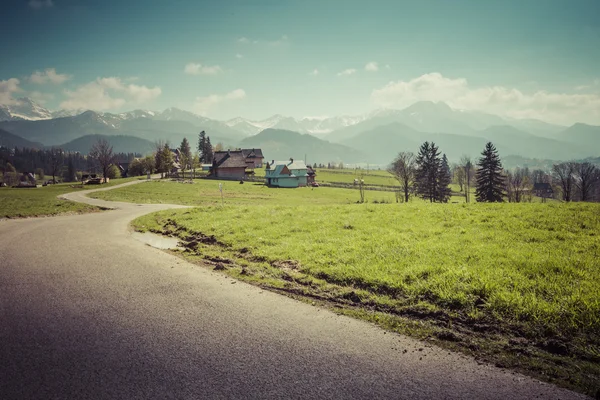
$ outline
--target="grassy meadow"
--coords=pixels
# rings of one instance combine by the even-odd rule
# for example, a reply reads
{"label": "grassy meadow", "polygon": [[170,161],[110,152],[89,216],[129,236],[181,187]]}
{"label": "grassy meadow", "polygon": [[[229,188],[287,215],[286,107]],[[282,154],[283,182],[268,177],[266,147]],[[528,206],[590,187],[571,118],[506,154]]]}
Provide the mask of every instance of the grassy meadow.
{"label": "grassy meadow", "polygon": [[186,246],[185,256],[202,263],[209,262],[233,276],[285,293],[333,305],[340,312],[353,314],[398,331],[460,349],[501,366],[510,367],[590,393],[597,389],[600,376],[600,205],[587,203],[453,204],[431,204],[417,199],[405,204],[397,204],[392,192],[367,192],[367,204],[355,204],[359,197],[357,190],[329,188],[274,189],[251,183],[224,182],[224,203],[222,207],[217,181],[201,180],[191,184],[157,181],[92,194],[93,197],[121,201],[179,203],[198,207],[146,215],[134,221],[135,228],[179,237]]}
{"label": "grassy meadow", "polygon": [[57,196],[67,193],[80,190],[85,190],[116,185],[138,178],[125,178],[123,179],[113,179],[107,184],[86,186],[82,189],[79,184],[67,183],[63,183],[35,188],[0,188],[0,218],[18,218],[42,216],[56,215],[64,213],[78,213],[98,211],[98,207],[80,203],[73,202],[57,198]]}
{"label": "grassy meadow", "polygon": [[[330,308],[337,312],[362,318],[390,329],[471,354],[484,360],[594,395],[600,386],[600,205],[585,203],[464,204],[464,197],[453,196],[452,200],[460,204],[431,204],[416,198],[407,204],[397,204],[394,191],[366,191],[366,204],[358,204],[359,190],[333,187],[277,189],[251,182],[195,180],[193,184],[154,180],[109,191],[91,193],[91,197],[118,201],[185,204],[197,207],[149,214],[134,221],[136,229],[180,237],[185,249],[181,254],[193,262],[212,265],[230,276]],[[83,189],[76,185],[61,184],[33,189],[0,188],[0,219],[98,211],[92,206],[57,199],[58,195]],[[357,174],[350,170],[318,170],[318,181],[352,183]],[[370,171],[362,178],[377,185],[397,184],[386,171]],[[104,188],[140,178],[114,179]],[[223,200],[217,187],[223,183]]]}

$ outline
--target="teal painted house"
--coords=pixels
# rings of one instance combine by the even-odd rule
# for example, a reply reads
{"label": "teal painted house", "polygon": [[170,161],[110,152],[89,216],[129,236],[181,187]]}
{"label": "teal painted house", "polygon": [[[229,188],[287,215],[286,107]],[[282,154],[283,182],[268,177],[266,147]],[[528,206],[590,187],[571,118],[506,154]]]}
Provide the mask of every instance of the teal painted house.
{"label": "teal painted house", "polygon": [[271,163],[267,163],[265,171],[265,182],[267,186],[274,187],[296,188],[299,187],[307,186],[308,174],[308,169],[304,162],[291,159],[288,161],[272,161]]}

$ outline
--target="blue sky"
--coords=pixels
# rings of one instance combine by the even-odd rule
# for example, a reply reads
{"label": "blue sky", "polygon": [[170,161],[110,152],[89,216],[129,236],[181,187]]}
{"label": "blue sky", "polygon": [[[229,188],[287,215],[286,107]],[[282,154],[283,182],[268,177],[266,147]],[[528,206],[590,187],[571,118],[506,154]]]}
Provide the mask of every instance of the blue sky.
{"label": "blue sky", "polygon": [[310,1],[225,1],[158,1],[11,0],[3,3],[0,24],[3,41],[0,68],[0,103],[8,104],[20,96],[30,96],[44,103],[49,109],[84,108],[115,112],[139,108],[158,110],[173,106],[223,120],[238,116],[260,120],[276,113],[298,117],[364,113],[380,107],[402,108],[418,100],[444,101],[456,108],[475,109],[518,118],[537,118],[566,125],[577,121],[600,124],[600,1],[509,0],[503,1]]}

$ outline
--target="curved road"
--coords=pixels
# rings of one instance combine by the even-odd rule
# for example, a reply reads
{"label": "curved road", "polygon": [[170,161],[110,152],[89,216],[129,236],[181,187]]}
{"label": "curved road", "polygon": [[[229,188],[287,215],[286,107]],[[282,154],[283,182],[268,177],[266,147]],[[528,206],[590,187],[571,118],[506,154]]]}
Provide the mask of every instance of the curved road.
{"label": "curved road", "polygon": [[367,323],[342,316],[239,282],[138,242],[131,237],[127,223],[142,214],[175,206],[107,202],[88,198],[81,192],[65,195],[72,200],[116,208],[107,212],[46,218],[0,221],[0,399],[129,399],[280,398],[501,399],[581,399],[586,397],[524,376],[477,363],[473,360],[396,334],[390,334]]}

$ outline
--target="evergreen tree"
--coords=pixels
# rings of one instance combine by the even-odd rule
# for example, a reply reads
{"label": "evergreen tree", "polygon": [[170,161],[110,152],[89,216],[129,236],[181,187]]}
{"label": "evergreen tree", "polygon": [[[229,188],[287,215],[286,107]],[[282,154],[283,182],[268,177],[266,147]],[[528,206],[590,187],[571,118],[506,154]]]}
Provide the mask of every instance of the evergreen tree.
{"label": "evergreen tree", "polygon": [[183,178],[185,179],[185,171],[191,168],[192,161],[192,155],[190,147],[188,140],[184,137],[180,145],[180,166],[182,170],[183,174]]}
{"label": "evergreen tree", "polygon": [[478,168],[476,172],[476,200],[479,202],[502,202],[504,193],[505,182],[502,173],[502,166],[500,158],[494,145],[490,141],[486,145],[481,157],[478,162]]}
{"label": "evergreen tree", "polygon": [[439,177],[441,165],[440,152],[439,154],[438,147],[432,142],[426,142],[421,145],[416,161],[417,167],[415,177],[415,193],[425,199],[429,199],[430,202],[438,201],[440,193],[439,188]]}
{"label": "evergreen tree", "polygon": [[207,142],[206,135],[205,131],[201,131],[199,134],[198,144],[198,148],[197,149],[199,154],[199,158],[201,163],[206,163],[205,160],[205,154]]}
{"label": "evergreen tree", "polygon": [[170,172],[173,165],[173,154],[168,144],[169,143],[165,143],[160,153],[160,159],[162,170],[161,172],[164,172],[168,175]]}
{"label": "evergreen tree", "polygon": [[447,157],[444,153],[442,159],[438,175],[438,191],[436,197],[437,201],[446,203],[450,200],[451,194],[450,184],[452,180],[451,173]]}
{"label": "evergreen tree", "polygon": [[209,136],[206,137],[205,152],[205,159],[207,164],[211,164],[213,160],[214,153],[213,152],[213,148]]}

